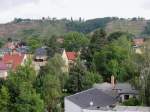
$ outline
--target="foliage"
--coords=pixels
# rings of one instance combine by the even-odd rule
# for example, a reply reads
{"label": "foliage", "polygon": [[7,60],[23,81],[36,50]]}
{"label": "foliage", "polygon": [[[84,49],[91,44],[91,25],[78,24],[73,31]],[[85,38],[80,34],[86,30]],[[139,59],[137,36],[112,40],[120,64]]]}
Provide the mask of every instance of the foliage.
{"label": "foliage", "polygon": [[141,105],[140,101],[138,99],[134,98],[130,98],[129,100],[123,102],[123,105],[128,106],[137,106]]}
{"label": "foliage", "polygon": [[103,29],[98,29],[100,30],[96,30],[93,34],[91,38],[90,44],[89,48],[90,47],[92,53],[93,53],[102,49],[103,47],[107,42],[106,33]]}
{"label": "foliage", "polygon": [[62,90],[64,86],[65,76],[67,74],[63,74],[62,69],[62,67],[64,63],[62,60],[61,56],[58,54],[57,53],[54,57],[49,60],[47,65],[41,69],[36,79],[36,81],[34,85],[35,85],[37,92],[41,94],[42,96],[43,101],[44,99],[45,107],[50,112],[56,110],[56,109],[60,109],[60,107],[58,108],[58,106],[62,103],[60,102],[62,95],[63,97],[62,92]]}
{"label": "foliage", "polygon": [[118,39],[107,45],[99,52],[95,53],[94,60],[97,70],[103,75],[105,80],[106,80],[112,76],[110,75],[115,75],[116,78],[120,81],[124,81],[128,80],[132,77],[133,73],[132,72],[128,66],[133,67],[134,69],[134,67],[131,60],[132,54],[131,46],[130,41],[128,41],[126,37],[122,37]]}
{"label": "foliage", "polygon": [[100,51],[107,43],[106,33],[103,29],[99,29],[95,31],[91,37],[91,39],[88,47],[84,47],[81,51],[81,56],[80,56],[82,60],[85,60],[85,64],[87,67],[89,69],[93,71],[95,70],[95,67],[93,59],[94,57],[95,52]]}
{"label": "foliage", "polygon": [[0,90],[0,112],[10,112],[8,110],[10,97],[9,94],[7,87],[3,86],[2,87]]}
{"label": "foliage", "polygon": [[42,44],[41,39],[34,37],[29,37],[27,40],[27,45],[30,46],[31,50],[32,53],[36,48],[38,48],[42,46]]}
{"label": "foliage", "polygon": [[102,82],[103,79],[102,79],[101,75],[97,74],[98,73],[88,72],[86,69],[80,61],[78,61],[76,65],[70,70],[68,80],[66,84],[65,89],[67,89],[67,92],[71,94],[82,91],[88,89],[92,87],[94,83],[98,83]]}
{"label": "foliage", "polygon": [[126,35],[128,39],[131,39],[132,35],[125,32],[117,31],[118,32],[114,32],[110,34],[109,35],[107,38],[109,42],[110,41],[116,40],[124,35],[125,37]]}
{"label": "foliage", "polygon": [[108,23],[112,21],[117,19],[118,18],[104,17],[106,18],[101,18],[93,19],[85,21],[83,21],[80,19],[79,21],[75,21],[71,20],[72,21],[67,21],[66,25],[68,30],[81,32],[84,33],[89,33],[96,29],[100,28],[104,28],[107,24]]}
{"label": "foliage", "polygon": [[10,72],[8,79],[6,81],[6,86],[8,89],[10,97],[9,104],[9,112],[39,112],[43,112],[44,108],[43,100],[41,100],[40,95],[36,93],[35,89],[33,87],[33,82],[35,81],[36,75],[34,70],[31,66],[31,65],[32,64],[27,62],[24,66],[19,67],[16,72]]}
{"label": "foliage", "polygon": [[145,29],[143,33],[149,35],[150,35],[150,22],[147,22],[147,27],[146,25]]}
{"label": "foliage", "polygon": [[84,47],[88,45],[88,40],[84,35],[77,32],[71,32],[67,34],[64,36],[64,45],[63,45],[66,50],[69,51],[78,51],[83,47]]}
{"label": "foliage", "polygon": [[54,35],[52,37],[47,39],[43,40],[45,45],[48,47],[48,55],[51,57],[55,55],[55,53],[57,53],[62,47],[62,43],[58,42],[57,39],[62,38],[63,40],[63,37],[58,37]]}

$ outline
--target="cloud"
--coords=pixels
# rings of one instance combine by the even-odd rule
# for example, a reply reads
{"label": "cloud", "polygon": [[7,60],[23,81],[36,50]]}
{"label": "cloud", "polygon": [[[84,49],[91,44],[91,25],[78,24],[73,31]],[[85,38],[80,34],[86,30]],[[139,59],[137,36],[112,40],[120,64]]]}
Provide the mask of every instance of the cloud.
{"label": "cloud", "polygon": [[0,0],[0,11],[6,11],[11,9],[15,7],[19,7],[18,6],[32,3],[36,3],[40,1],[38,0]]}

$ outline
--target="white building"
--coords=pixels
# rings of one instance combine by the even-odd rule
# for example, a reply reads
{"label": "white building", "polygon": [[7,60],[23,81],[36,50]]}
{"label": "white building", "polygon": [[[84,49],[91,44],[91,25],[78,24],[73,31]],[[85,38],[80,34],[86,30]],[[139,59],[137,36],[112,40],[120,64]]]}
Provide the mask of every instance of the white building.
{"label": "white building", "polygon": [[118,98],[113,92],[112,94],[114,95],[109,95],[111,94],[111,90],[109,94],[107,94],[101,90],[96,88],[93,88],[82,92],[80,92],[70,96],[67,96],[65,99],[65,112],[150,112],[150,107],[146,107],[130,106],[121,106],[117,105],[118,99]]}

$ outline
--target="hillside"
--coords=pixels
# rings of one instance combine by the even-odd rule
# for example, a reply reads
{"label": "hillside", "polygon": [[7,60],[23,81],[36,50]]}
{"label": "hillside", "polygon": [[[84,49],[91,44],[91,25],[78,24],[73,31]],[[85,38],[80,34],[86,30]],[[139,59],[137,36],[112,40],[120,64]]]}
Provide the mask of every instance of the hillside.
{"label": "hillside", "polygon": [[39,36],[43,38],[51,37],[53,35],[63,35],[67,32],[72,31],[76,31],[81,32],[86,34],[91,32],[99,28],[104,28],[108,34],[112,32],[119,31],[129,32],[130,33],[136,35],[140,35],[144,30],[147,25],[147,21],[145,20],[132,20],[122,19],[111,17],[107,17],[105,18],[98,18],[85,21],[80,18],[79,20],[72,20],[62,19],[58,20],[54,18],[52,19],[33,20],[27,19],[16,19],[13,21],[9,23],[5,24],[0,24],[0,37],[4,38],[8,38],[9,37],[17,39],[30,37],[31,36]]}
{"label": "hillside", "polygon": [[111,33],[112,32],[119,31],[128,32],[134,35],[140,35],[143,31],[144,33],[145,28],[147,24],[147,21],[145,20],[135,20],[137,21],[129,20],[115,20],[117,21],[113,21],[107,24],[106,29],[107,32]]}

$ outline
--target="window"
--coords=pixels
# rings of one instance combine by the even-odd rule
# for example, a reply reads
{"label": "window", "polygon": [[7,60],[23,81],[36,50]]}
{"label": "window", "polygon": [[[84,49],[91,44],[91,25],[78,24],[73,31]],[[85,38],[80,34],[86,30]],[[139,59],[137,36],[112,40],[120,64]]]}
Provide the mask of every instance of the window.
{"label": "window", "polygon": [[129,99],[129,95],[124,95],[124,99],[127,100]]}

